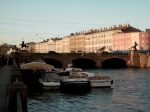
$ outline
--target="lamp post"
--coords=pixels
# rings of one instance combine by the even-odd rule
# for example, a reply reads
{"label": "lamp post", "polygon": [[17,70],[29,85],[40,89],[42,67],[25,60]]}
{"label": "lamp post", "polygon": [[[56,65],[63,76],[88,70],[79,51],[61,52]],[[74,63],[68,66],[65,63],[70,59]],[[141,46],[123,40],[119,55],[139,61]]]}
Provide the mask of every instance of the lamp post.
{"label": "lamp post", "polygon": [[92,53],[93,51],[93,35],[91,39],[92,45]]}

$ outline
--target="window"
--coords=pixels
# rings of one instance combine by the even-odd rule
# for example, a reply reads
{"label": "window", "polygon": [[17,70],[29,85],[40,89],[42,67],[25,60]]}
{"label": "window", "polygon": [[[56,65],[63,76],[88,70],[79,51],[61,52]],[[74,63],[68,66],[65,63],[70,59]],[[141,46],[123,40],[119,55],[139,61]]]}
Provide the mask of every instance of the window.
{"label": "window", "polygon": [[144,34],[141,36],[144,37]]}
{"label": "window", "polygon": [[142,40],[142,43],[144,43],[144,40]]}

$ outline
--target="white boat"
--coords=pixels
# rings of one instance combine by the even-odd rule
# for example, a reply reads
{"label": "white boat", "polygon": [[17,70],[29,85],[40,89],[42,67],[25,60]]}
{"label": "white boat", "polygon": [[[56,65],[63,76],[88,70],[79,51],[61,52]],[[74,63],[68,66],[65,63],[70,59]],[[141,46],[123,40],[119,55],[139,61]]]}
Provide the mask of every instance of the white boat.
{"label": "white boat", "polygon": [[88,75],[88,79],[90,83],[90,87],[93,88],[98,88],[111,87],[112,83],[113,85],[113,80],[111,80],[109,76],[102,76],[98,73],[83,72],[82,72],[79,72],[84,75]]}
{"label": "white boat", "polygon": [[48,71],[50,72],[43,73],[41,77],[39,79],[39,83],[43,86],[41,87],[45,90],[56,90],[60,89],[60,80],[58,76],[58,73],[54,71]]}
{"label": "white boat", "polygon": [[80,74],[79,72],[74,72],[68,71],[64,70],[66,71],[61,71],[58,73],[61,81],[61,85],[60,89],[63,91],[73,91],[71,92],[75,91],[77,92],[84,91],[88,91],[90,89],[90,85],[88,79],[89,78],[85,75]]}

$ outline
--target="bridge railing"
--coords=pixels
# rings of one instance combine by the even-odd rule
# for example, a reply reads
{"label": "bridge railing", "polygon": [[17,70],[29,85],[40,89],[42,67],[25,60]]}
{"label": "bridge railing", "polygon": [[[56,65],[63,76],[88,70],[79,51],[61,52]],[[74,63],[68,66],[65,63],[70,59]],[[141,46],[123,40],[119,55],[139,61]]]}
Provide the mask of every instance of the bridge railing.
{"label": "bridge railing", "polygon": [[12,71],[10,83],[8,89],[8,112],[28,112],[27,105],[27,87],[23,84],[20,71],[19,72],[19,68],[17,64],[16,63],[15,59],[13,59],[13,62]]}
{"label": "bridge railing", "polygon": [[116,52],[108,53],[110,52],[96,53],[92,52],[90,53],[31,53],[32,57],[33,55],[36,56],[43,56],[41,55],[45,56],[45,55],[49,56],[53,56],[57,55],[55,56],[63,55],[68,56],[66,55],[71,56],[83,56],[81,55],[93,56],[100,55],[98,56],[102,55],[100,56],[106,55],[110,55],[108,56],[113,55],[128,55],[131,53],[127,52],[129,53],[120,52]]}

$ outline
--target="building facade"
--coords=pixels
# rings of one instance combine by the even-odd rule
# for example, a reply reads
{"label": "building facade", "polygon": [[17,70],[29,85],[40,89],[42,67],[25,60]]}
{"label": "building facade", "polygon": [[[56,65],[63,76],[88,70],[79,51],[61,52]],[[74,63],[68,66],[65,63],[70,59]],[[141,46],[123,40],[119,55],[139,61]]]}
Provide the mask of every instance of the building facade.
{"label": "building facade", "polygon": [[62,53],[70,53],[70,40],[69,36],[65,36],[67,37],[63,37],[62,40]]}
{"label": "building facade", "polygon": [[26,43],[27,47],[28,45],[27,50],[31,53],[35,53],[35,44],[37,43],[33,42]]}
{"label": "building facade", "polygon": [[35,44],[35,50],[31,50],[34,51],[37,53],[47,53],[50,51],[54,51],[58,53],[66,53],[77,52],[75,53],[84,52],[88,53],[92,52],[96,53],[97,52],[102,48],[104,47],[105,48],[104,51],[111,51],[109,50],[116,51],[127,51],[131,50],[132,46],[134,46],[136,41],[137,45],[138,43],[137,49],[149,50],[150,48],[150,32],[140,32],[142,31],[133,27],[128,24],[122,24],[124,25],[120,25],[116,26],[116,25],[110,27],[97,29],[92,29],[75,33],[73,35],[73,32],[70,36],[66,36],[62,38],[51,39],[38,43]]}
{"label": "building facade", "polygon": [[114,45],[114,47],[113,45],[115,51],[121,51],[132,50],[132,48],[135,44],[136,41],[137,45],[137,50],[149,50],[150,48],[150,32],[133,32],[129,33],[124,33],[116,35],[114,35],[114,40],[113,38]]}
{"label": "building facade", "polygon": [[47,44],[48,44],[47,48],[47,52],[51,51],[55,51],[56,50],[55,46],[56,47],[55,43],[56,44],[54,40],[52,39],[48,39]]}
{"label": "building facade", "polygon": [[[96,52],[103,47],[106,48],[103,50],[107,51],[114,50],[118,50],[127,49],[127,47],[126,47],[124,42],[122,42],[123,38],[121,38],[125,36],[120,37],[120,33],[121,34],[124,34],[130,32],[137,32],[141,31],[137,29],[132,27],[128,24],[124,24],[124,25],[115,26],[115,25],[111,27],[98,29],[92,30],[90,30],[87,34],[86,32],[85,41],[85,52]],[[117,36],[118,34],[119,36]]]}
{"label": "building facade", "polygon": [[123,34],[118,34],[113,36],[113,50],[116,51],[129,50],[130,50],[131,46],[132,46],[131,41],[131,33],[121,33]]}
{"label": "building facade", "polygon": [[139,35],[140,39],[139,37],[139,45],[141,50],[150,50],[150,32],[140,32]]}
{"label": "building facade", "polygon": [[51,39],[47,39],[45,42],[45,40],[42,42],[36,43],[34,46],[35,51],[34,49],[35,53],[48,53],[50,51],[55,51],[55,42]]}
{"label": "building facade", "polygon": [[79,51],[78,46],[79,48],[79,34],[73,34],[75,35],[71,35],[70,38],[70,52],[78,52]]}
{"label": "building facade", "polygon": [[40,53],[47,53],[48,51],[48,45],[47,41],[42,41],[44,42],[40,42],[39,47],[40,45]]}
{"label": "building facade", "polygon": [[88,33],[85,37],[85,52],[88,52],[86,53],[91,52],[99,52],[97,51],[103,47],[105,47],[105,51],[106,50],[112,49],[112,40],[113,38],[112,37],[114,33],[113,31],[102,31],[102,28],[100,32],[96,32],[89,34]]}
{"label": "building facade", "polygon": [[56,46],[54,47],[56,47],[55,52],[60,53],[64,52],[63,51],[63,42],[61,38],[60,40],[56,40],[55,43]]}

